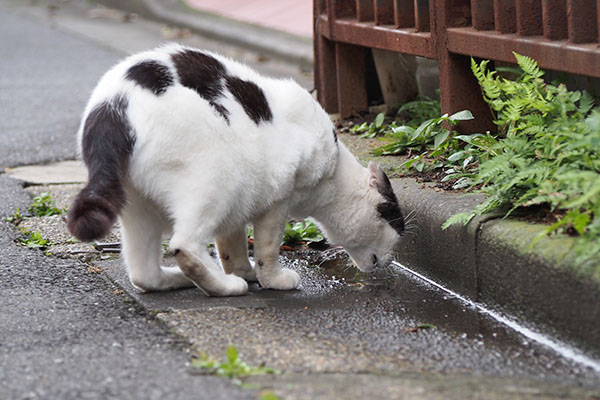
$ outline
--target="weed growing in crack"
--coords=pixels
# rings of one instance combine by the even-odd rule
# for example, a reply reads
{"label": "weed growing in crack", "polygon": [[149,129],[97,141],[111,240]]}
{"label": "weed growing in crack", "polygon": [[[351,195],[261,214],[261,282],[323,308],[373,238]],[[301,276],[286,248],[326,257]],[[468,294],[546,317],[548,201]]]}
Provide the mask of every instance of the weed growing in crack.
{"label": "weed growing in crack", "polygon": [[250,366],[239,358],[238,352],[235,346],[230,345],[226,351],[226,357],[223,361],[219,361],[200,351],[192,361],[192,367],[196,368],[206,374],[219,376],[228,378],[237,384],[242,385],[241,379],[254,375],[275,374],[279,372],[271,368],[263,365],[257,366]]}
{"label": "weed growing in crack", "polygon": [[19,243],[29,248],[36,249],[44,249],[51,244],[49,240],[43,238],[42,234],[38,231],[31,232],[23,228],[22,232],[24,236],[18,239]]}
{"label": "weed growing in crack", "polygon": [[55,205],[55,201],[52,197],[50,193],[44,192],[38,196],[34,197],[33,202],[29,207],[27,211],[34,216],[41,217],[56,215],[61,215],[66,213],[66,208],[57,208]]}

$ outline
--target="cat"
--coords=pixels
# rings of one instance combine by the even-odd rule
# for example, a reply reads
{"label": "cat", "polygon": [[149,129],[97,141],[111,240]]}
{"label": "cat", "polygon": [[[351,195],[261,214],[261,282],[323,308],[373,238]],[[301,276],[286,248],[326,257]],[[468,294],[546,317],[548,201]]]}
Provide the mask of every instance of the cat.
{"label": "cat", "polygon": [[[123,255],[131,283],[142,291],[160,291],[196,285],[208,295],[219,296],[244,295],[248,289],[247,281],[258,281],[263,288],[289,290],[298,287],[300,279],[295,271],[280,267],[279,250],[285,223],[290,218],[312,217],[331,243],[342,245],[362,272],[388,265],[404,228],[404,219],[389,179],[376,163],[364,168],[338,138],[331,119],[309,93],[293,81],[263,77],[246,66],[216,54],[176,44],[170,44],[126,58],[108,71],[93,91],[84,112],[78,134],[80,153],[88,170],[88,183],[78,194],[68,212],[67,225],[72,235],[83,241],[97,240],[107,234],[119,217],[121,226]],[[169,245],[178,267],[162,267],[160,263],[162,236],[166,232],[172,234]],[[251,222],[254,227],[254,267],[249,260],[245,227]],[[221,266],[208,254],[207,245],[215,239]]]}

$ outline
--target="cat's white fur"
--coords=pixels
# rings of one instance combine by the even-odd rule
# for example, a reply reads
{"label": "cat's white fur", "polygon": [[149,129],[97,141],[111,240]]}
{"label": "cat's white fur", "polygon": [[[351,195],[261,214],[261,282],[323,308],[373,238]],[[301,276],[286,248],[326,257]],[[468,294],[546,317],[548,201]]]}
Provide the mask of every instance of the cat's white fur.
{"label": "cat's white fur", "polygon": [[[135,141],[125,185],[127,202],[120,213],[124,257],[132,284],[143,290],[166,290],[195,284],[211,296],[241,295],[247,292],[247,280],[258,280],[263,288],[292,289],[298,286],[300,279],[296,272],[281,267],[278,260],[284,224],[287,219],[311,217],[318,223],[331,243],[343,245],[361,270],[367,271],[387,262],[400,235],[377,214],[376,207],[383,199],[376,187],[382,173],[374,164],[365,169],[340,141],[334,140],[333,126],[329,117],[307,91],[291,80],[265,78],[243,65],[215,54],[210,54],[226,66],[228,73],[257,84],[263,91],[272,112],[272,122],[255,124],[229,91],[220,103],[229,110],[229,123],[194,91],[177,83],[159,96],[125,78],[126,70],[142,60],[159,60],[175,72],[170,55],[184,48],[174,44],[129,57],[106,73],[94,91],[84,113],[84,121],[95,106],[119,94],[128,99],[127,117],[133,128]],[[171,232],[170,248],[174,251],[179,268],[160,267],[161,238],[164,232]],[[245,228],[248,223],[254,224],[255,269],[247,257]],[[222,267],[208,255],[207,244],[216,239]],[[80,144],[84,123],[78,135]]]}

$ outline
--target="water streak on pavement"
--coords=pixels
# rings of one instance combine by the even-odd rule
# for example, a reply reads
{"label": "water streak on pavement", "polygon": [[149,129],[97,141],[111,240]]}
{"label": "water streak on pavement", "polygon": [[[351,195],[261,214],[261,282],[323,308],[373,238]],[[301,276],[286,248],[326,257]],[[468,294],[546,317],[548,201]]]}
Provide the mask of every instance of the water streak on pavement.
{"label": "water streak on pavement", "polygon": [[530,339],[553,350],[562,356],[600,372],[600,362],[590,358],[577,349],[569,345],[560,342],[534,330],[528,328],[511,318],[489,309],[485,305],[478,303],[458,294],[421,274],[406,267],[399,263],[395,262],[393,264],[398,267],[408,275],[425,282],[430,285],[448,294],[465,303],[470,307],[474,307],[480,312],[503,324]]}

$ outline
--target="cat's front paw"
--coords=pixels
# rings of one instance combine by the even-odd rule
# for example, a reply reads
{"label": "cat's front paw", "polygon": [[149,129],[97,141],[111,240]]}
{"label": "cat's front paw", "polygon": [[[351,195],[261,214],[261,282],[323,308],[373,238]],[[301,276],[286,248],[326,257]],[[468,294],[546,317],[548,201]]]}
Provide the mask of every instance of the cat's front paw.
{"label": "cat's front paw", "polygon": [[248,266],[241,267],[233,271],[233,274],[241,278],[242,278],[248,282],[255,282],[257,281],[257,277],[256,272],[254,268],[248,265]]}
{"label": "cat's front paw", "polygon": [[274,274],[267,276],[263,275],[258,277],[259,282],[263,288],[269,289],[284,290],[289,290],[297,288],[300,282],[300,276],[294,270],[283,268],[279,270]]}
{"label": "cat's front paw", "polygon": [[224,274],[220,279],[219,283],[216,287],[209,289],[210,288],[203,287],[208,294],[212,296],[240,296],[246,294],[248,290],[248,286],[247,282],[243,279],[234,275],[230,275]]}

